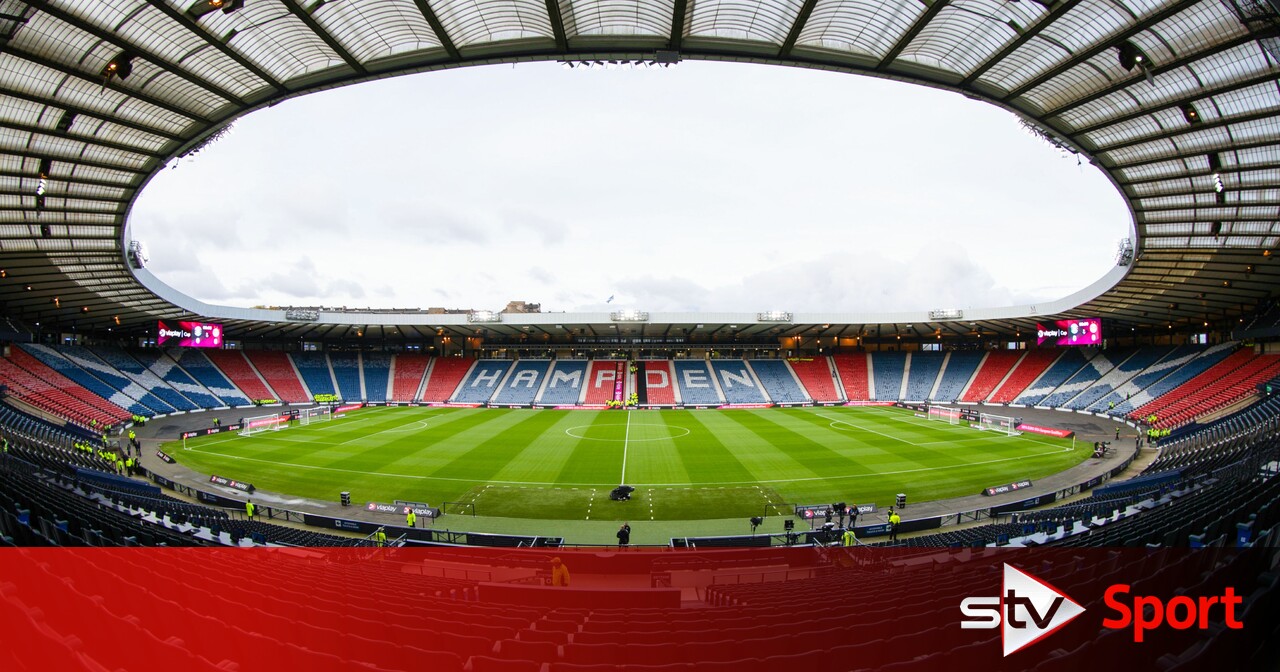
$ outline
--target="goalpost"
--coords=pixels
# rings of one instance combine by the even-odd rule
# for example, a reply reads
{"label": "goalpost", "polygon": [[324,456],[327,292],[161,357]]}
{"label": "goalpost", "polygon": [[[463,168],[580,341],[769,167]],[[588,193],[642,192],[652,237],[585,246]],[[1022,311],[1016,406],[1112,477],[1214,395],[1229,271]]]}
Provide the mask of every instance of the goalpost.
{"label": "goalpost", "polygon": [[927,419],[947,422],[952,425],[959,425],[961,420],[961,412],[956,409],[941,407],[929,407]]}
{"label": "goalpost", "polygon": [[279,431],[282,424],[281,418],[279,413],[274,413],[269,415],[257,416],[245,418],[243,426],[239,434],[246,437],[265,431]]}
{"label": "goalpost", "polygon": [[319,407],[299,410],[298,421],[299,425],[308,425],[314,422],[323,422],[331,420],[331,409],[327,406]]}
{"label": "goalpost", "polygon": [[1013,417],[982,413],[979,415],[979,423],[975,426],[981,430],[987,430],[999,432],[1011,436],[1022,434],[1016,430],[1016,419]]}

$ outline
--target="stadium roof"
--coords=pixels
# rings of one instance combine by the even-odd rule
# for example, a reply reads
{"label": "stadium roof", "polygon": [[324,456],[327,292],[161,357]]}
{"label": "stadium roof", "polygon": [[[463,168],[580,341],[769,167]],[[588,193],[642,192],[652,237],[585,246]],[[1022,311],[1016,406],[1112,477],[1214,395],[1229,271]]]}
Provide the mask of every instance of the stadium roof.
{"label": "stadium roof", "polygon": [[[1133,215],[1133,249],[1111,274],[1078,294],[1050,304],[975,311],[956,321],[915,315],[797,314],[789,324],[756,320],[756,315],[651,315],[648,324],[658,330],[694,323],[831,335],[913,324],[913,330],[1030,329],[1040,316],[1101,315],[1123,325],[1183,327],[1231,320],[1280,288],[1280,24],[1276,0],[393,0],[31,0],[0,0],[0,286],[0,304],[8,315],[91,330],[115,326],[138,329],[154,320],[202,316],[226,320],[231,331],[255,328],[292,336],[323,336],[353,324],[469,331],[468,316],[329,314],[284,325],[284,313],[205,305],[130,267],[127,216],[140,189],[171,160],[197,151],[240,115],[311,91],[408,73],[503,62],[559,60],[571,63],[697,59],[790,65],[902,80],[957,91],[1021,115],[1046,140],[1099,166],[1125,196]],[[609,327],[611,315],[511,315],[489,329],[511,331]],[[1030,212],[1027,236],[1039,236]]]}

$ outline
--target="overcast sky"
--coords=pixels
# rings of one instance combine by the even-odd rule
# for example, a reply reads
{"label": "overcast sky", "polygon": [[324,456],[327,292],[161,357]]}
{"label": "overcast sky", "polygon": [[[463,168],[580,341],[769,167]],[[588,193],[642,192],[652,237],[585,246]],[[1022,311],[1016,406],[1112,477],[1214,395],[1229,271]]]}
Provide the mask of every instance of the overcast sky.
{"label": "overcast sky", "polygon": [[1006,112],[955,94],[866,77],[753,65],[686,62],[669,69],[567,71],[557,64],[491,66],[404,77],[309,95],[239,119],[229,137],[155,177],[131,214],[131,236],[148,244],[151,270],[172,286],[200,300],[227,305],[502,308],[510,299],[540,302],[546,312],[631,307],[653,311],[872,311],[1005,306],[1060,298],[1097,280],[1113,266],[1116,241],[1129,233],[1125,203],[1100,171],[1033,138]]}

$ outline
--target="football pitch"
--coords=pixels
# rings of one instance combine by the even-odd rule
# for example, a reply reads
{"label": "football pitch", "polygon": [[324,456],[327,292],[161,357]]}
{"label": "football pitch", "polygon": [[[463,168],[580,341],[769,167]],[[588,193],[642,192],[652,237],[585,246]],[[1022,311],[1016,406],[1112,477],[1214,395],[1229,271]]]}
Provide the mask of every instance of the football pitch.
{"label": "football pitch", "polygon": [[[446,506],[446,513],[558,520],[693,520],[791,514],[794,504],[847,503],[890,505],[896,493],[906,493],[913,502],[976,494],[983,487],[1060,472],[1088,458],[1091,450],[1083,444],[1073,450],[1072,441],[1028,434],[1015,437],[927,420],[905,410],[886,406],[708,411],[656,410],[573,411],[387,407],[363,409],[332,420],[242,437],[236,434],[214,435],[167,444],[164,449],[195,471],[247,481],[264,490],[332,501],[348,490],[356,502],[406,500]],[[623,482],[636,488],[630,501],[609,501],[609,490]]]}

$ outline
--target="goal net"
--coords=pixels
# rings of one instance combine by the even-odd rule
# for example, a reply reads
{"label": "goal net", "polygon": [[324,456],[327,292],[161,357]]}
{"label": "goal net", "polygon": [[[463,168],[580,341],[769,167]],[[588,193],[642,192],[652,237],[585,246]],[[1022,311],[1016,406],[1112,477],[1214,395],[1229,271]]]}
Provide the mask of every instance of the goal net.
{"label": "goal net", "polygon": [[940,407],[930,407],[928,410],[928,419],[937,421],[946,422],[953,425],[959,425],[961,418],[961,412],[955,409]]}
{"label": "goal net", "polygon": [[268,415],[245,418],[243,426],[240,432],[240,436],[248,436],[265,431],[278,431],[283,423],[279,412]]}
{"label": "goal net", "polygon": [[324,422],[331,419],[331,413],[330,408],[326,406],[300,410],[298,416],[298,421],[299,425],[308,425],[314,422]]}
{"label": "goal net", "polygon": [[981,413],[979,417],[979,423],[975,426],[981,430],[987,430],[994,431],[1012,436],[1021,434],[1016,429],[1016,419],[1012,417]]}

